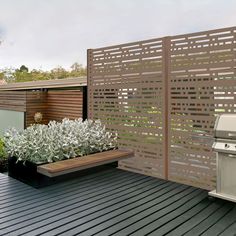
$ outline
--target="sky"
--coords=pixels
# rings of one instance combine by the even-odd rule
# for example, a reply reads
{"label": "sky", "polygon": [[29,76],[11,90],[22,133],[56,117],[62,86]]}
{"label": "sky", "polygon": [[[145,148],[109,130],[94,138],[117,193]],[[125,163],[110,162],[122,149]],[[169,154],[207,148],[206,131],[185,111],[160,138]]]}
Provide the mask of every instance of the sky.
{"label": "sky", "polygon": [[86,54],[88,48],[95,48],[135,41],[148,39],[220,28],[234,26],[236,25],[236,0],[0,0],[0,42],[0,69],[7,67],[19,68],[23,64],[32,69],[36,69],[49,70],[58,66],[61,66],[67,69],[76,61],[86,66]]}

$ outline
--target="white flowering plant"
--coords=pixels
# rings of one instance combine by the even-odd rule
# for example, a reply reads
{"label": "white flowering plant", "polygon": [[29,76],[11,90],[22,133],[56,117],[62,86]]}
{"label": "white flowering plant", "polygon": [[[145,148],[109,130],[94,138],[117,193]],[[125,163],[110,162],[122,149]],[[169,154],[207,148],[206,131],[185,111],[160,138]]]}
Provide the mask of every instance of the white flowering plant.
{"label": "white flowering plant", "polygon": [[37,164],[48,163],[73,158],[107,150],[114,149],[117,147],[117,133],[107,132],[104,126],[99,119],[94,121],[90,120],[83,121],[81,118],[76,120],[63,119],[63,122],[50,121],[48,125],[35,124],[22,131],[18,131],[13,128],[7,131],[4,136],[5,147],[6,151],[10,157],[16,157],[18,161],[29,161]]}

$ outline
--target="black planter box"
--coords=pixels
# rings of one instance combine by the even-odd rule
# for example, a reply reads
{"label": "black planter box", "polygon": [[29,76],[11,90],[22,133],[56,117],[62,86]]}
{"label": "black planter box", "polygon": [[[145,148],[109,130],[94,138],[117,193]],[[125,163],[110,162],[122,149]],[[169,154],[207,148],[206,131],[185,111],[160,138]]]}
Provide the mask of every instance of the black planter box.
{"label": "black planter box", "polygon": [[38,165],[28,161],[24,162],[22,161],[18,161],[17,163],[17,158],[11,156],[8,160],[8,175],[18,180],[36,188],[46,187],[47,186],[67,180],[77,177],[89,174],[107,169],[108,169],[112,167],[117,167],[117,162],[112,163],[83,170],[63,175],[56,177],[49,177],[41,174],[37,172],[37,167]]}
{"label": "black planter box", "polygon": [[0,159],[0,173],[4,173],[8,171],[8,160],[6,159]]}

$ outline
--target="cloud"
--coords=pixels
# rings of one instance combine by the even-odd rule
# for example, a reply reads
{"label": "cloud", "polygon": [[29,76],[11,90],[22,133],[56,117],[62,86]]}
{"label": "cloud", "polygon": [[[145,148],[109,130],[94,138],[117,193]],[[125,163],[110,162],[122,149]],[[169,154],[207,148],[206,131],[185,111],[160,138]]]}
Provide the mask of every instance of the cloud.
{"label": "cloud", "polygon": [[23,63],[31,68],[37,68],[50,69],[58,65],[61,65],[67,68],[76,61],[86,64],[86,52],[87,48],[93,48],[163,36],[187,33],[192,32],[224,27],[233,26],[236,21],[236,1],[232,0],[227,0],[227,4],[222,0],[127,0],[123,1],[119,0],[35,0],[0,0],[0,38],[3,37],[4,41],[0,48],[0,68],[8,66],[20,67]]}
{"label": "cloud", "polygon": [[0,27],[0,36],[2,37],[3,36],[3,32],[4,32],[3,28]]}

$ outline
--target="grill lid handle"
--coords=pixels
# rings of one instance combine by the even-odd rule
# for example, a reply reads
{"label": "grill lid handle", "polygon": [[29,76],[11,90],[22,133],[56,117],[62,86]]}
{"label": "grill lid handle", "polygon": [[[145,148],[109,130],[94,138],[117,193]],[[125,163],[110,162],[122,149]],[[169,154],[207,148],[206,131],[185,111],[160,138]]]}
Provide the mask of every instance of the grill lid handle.
{"label": "grill lid handle", "polygon": [[232,138],[236,138],[236,133],[228,133],[228,136]]}
{"label": "grill lid handle", "polygon": [[227,155],[232,158],[236,158],[236,155],[230,154]]}

